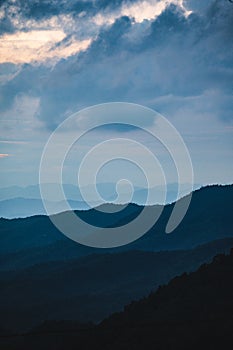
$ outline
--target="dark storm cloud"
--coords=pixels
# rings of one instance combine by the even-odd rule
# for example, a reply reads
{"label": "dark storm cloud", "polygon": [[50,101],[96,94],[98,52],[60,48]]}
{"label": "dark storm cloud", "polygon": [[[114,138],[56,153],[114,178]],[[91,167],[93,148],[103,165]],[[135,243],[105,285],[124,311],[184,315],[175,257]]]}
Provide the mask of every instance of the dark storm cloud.
{"label": "dark storm cloud", "polygon": [[15,30],[15,28],[11,21],[5,16],[3,16],[5,17],[0,20],[0,36],[6,33],[13,33]]}
{"label": "dark storm cloud", "polygon": [[[55,127],[58,120],[64,119],[64,113],[72,106],[77,103],[86,104],[89,99],[98,99],[106,92],[106,102],[109,98],[110,86],[106,85],[103,87],[99,77],[94,77],[92,72],[84,68],[87,66],[91,67],[95,66],[95,60],[105,59],[111,55],[114,56],[114,47],[122,46],[121,39],[131,22],[126,16],[117,20],[109,29],[101,31],[100,34],[89,50],[81,55],[72,57],[66,60],[61,60],[52,71],[44,66],[33,66],[29,64],[25,64],[22,68],[21,73],[15,78],[0,87],[0,100],[2,101],[0,109],[5,110],[11,107],[15,97],[19,94],[29,94],[33,96],[37,95],[41,97],[40,117],[44,120],[42,114],[46,109],[46,115],[50,116],[46,122],[51,128]],[[99,98],[96,91],[96,97],[91,97],[88,92],[92,88],[94,78],[95,84],[99,84],[99,88],[97,87],[99,94]],[[77,99],[77,93],[82,99],[81,103]],[[70,40],[67,36],[63,41]],[[116,91],[116,96],[120,93]]]}
{"label": "dark storm cloud", "polygon": [[7,3],[8,0],[0,0],[0,9],[2,6],[3,5],[6,3]]}
{"label": "dark storm cloud", "polygon": [[[213,0],[184,0],[184,5],[190,10],[201,13],[207,9],[213,2]],[[222,0],[224,1],[226,0]]]}
{"label": "dark storm cloud", "polygon": [[[121,72],[117,78],[116,73],[120,68],[121,64],[118,57],[121,53],[118,48],[122,48],[126,44],[123,38],[124,35],[131,26],[131,22],[128,17],[122,17],[115,22],[109,29],[102,31],[98,37],[93,43],[88,51],[78,56],[62,61],[56,65],[47,82],[47,88],[42,92],[39,116],[51,127],[53,127],[64,118],[64,113],[70,113],[75,108],[80,108],[92,103],[106,102],[110,100],[118,100],[121,95],[130,88],[129,84]],[[123,79],[121,83],[114,83],[114,79]],[[54,105],[54,100],[57,100],[57,106]]]}
{"label": "dark storm cloud", "polygon": [[[14,17],[16,12],[22,20],[29,19],[38,20],[47,19],[53,16],[64,14],[69,14],[73,16],[79,15],[81,13],[85,16],[93,15],[97,13],[102,10],[111,10],[119,8],[123,3],[126,4],[132,3],[138,0],[99,0],[97,1],[67,0],[19,0],[13,1],[1,1],[0,6],[4,7],[5,10],[10,21],[12,16]],[[12,14],[12,9],[15,11]]]}
{"label": "dark storm cloud", "polygon": [[[10,0],[6,1],[2,0],[0,2],[0,8],[2,12],[2,15],[0,19],[0,36],[11,33],[17,32],[18,30],[26,32],[32,30],[32,26],[31,21],[35,21],[33,25],[38,24],[38,26],[42,20],[49,20],[52,16],[66,15],[70,16],[78,22],[80,22],[80,15],[82,22],[82,26],[87,35],[93,25],[89,23],[90,19],[96,15],[103,12],[104,12],[107,17],[111,11],[119,10],[123,4],[129,4],[139,1],[137,0],[100,0],[96,1],[68,0],[18,0],[14,1]],[[77,35],[81,38],[83,36],[77,28],[73,28],[73,36]],[[86,23],[85,25],[84,19]]]}
{"label": "dark storm cloud", "polygon": [[23,23],[26,25],[23,28],[24,32],[31,29],[27,27],[27,20],[33,20],[38,21],[51,18],[53,16],[64,14],[78,15],[82,12],[86,12],[89,14],[97,11],[93,2],[85,1],[79,1],[47,0],[18,0],[14,1],[8,0],[10,1],[2,1],[0,5],[2,10],[4,13],[4,18],[1,20],[0,25],[1,30],[0,34],[11,32],[17,29],[17,24],[13,24],[16,17],[20,22],[22,27]]}
{"label": "dark storm cloud", "polygon": [[[159,96],[172,94],[180,96],[199,95],[210,89],[216,89],[228,95],[232,87],[233,75],[232,63],[233,57],[231,48],[232,38],[231,31],[232,13],[218,2],[214,2],[201,17],[194,13],[186,19],[178,8],[172,6],[167,9],[152,23],[146,35],[140,40],[132,45],[127,35],[133,27],[141,24],[134,24],[127,18],[122,18],[114,23],[110,29],[102,32],[86,53],[58,64],[49,78],[50,82],[44,91],[41,100],[40,118],[53,125],[61,121],[65,113],[84,105],[119,100],[145,103]],[[220,117],[225,118],[230,114],[223,111]],[[54,102],[58,99],[60,95],[60,100],[58,108]],[[63,86],[58,83],[64,81]],[[54,87],[58,84],[59,88]]]}
{"label": "dark storm cloud", "polygon": [[51,17],[51,16],[61,14],[65,9],[63,1],[60,1],[60,7],[58,2],[56,1],[38,1],[32,0],[34,1],[18,1],[17,6],[18,4],[20,14],[24,17],[26,17],[30,19],[34,19],[38,20]]}
{"label": "dark storm cloud", "polygon": [[20,10],[21,15],[26,18],[39,20],[47,18],[61,14],[78,14],[85,11],[89,12],[93,12],[95,9],[94,3],[91,1],[72,1],[52,0],[54,1],[48,0],[40,1],[34,0],[30,1],[18,0],[17,4]]}
{"label": "dark storm cloud", "polygon": [[124,34],[128,31],[131,26],[131,21],[129,17],[123,16],[115,21],[113,25],[110,28],[100,31],[97,40],[94,41],[87,53],[86,57],[88,56],[92,61],[96,61],[96,57],[109,57],[113,55],[120,50],[122,50],[125,44],[127,45],[126,41],[123,38]]}

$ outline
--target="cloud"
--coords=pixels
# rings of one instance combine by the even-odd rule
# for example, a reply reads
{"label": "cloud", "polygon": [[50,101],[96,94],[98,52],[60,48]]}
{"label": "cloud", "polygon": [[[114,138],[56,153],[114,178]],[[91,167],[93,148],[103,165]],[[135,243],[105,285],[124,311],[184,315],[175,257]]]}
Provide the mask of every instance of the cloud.
{"label": "cloud", "polygon": [[[28,171],[25,177],[30,182],[36,182],[39,161],[44,142],[54,128],[70,114],[93,104],[116,101],[134,102],[151,107],[165,115],[183,135],[191,153],[197,173],[197,180],[201,183],[221,180],[229,182],[232,177],[232,109],[233,53],[231,49],[233,33],[232,21],[233,17],[232,6],[228,0],[140,1],[105,0],[97,1],[33,1],[18,0],[5,2],[0,17],[5,24],[0,35],[6,39],[4,45],[13,45],[9,41],[14,38],[25,38],[31,42],[18,40],[14,47],[16,53],[8,56],[13,63],[0,63],[0,117],[4,138],[2,145],[2,152],[15,154],[13,168],[22,168],[22,155]],[[118,127],[107,132],[133,132]],[[37,35],[45,33],[41,43],[35,40]],[[37,44],[35,52],[30,48]],[[14,144],[25,141],[30,144]],[[17,152],[22,152],[18,161]],[[86,118],[85,123],[91,122]]]}
{"label": "cloud", "polygon": [[0,158],[3,158],[11,156],[9,154],[1,153],[0,154]]}
{"label": "cloud", "polygon": [[36,0],[28,1],[14,0],[16,1],[3,2],[0,11],[0,25],[1,29],[0,36],[1,49],[0,54],[1,59],[0,63],[9,62],[18,64],[19,63],[42,62],[49,59],[54,59],[53,63],[62,58],[66,58],[83,50],[87,49],[90,44],[98,35],[101,31],[122,17],[128,17],[133,18],[135,22],[141,23],[145,20],[151,20],[162,13],[168,4],[173,3],[178,4],[185,10],[182,6],[182,0],[157,0],[131,1],[127,0],[107,1],[63,1],[57,0],[40,2]]}
{"label": "cloud", "polygon": [[200,0],[184,0],[183,5],[189,10],[201,13],[210,7],[213,2],[213,0],[204,0],[206,1]]}
{"label": "cloud", "polygon": [[[38,30],[40,31],[19,32],[3,35],[0,40],[0,63],[10,62],[16,64],[21,63],[40,62],[56,58],[56,59],[65,58],[84,50],[90,45],[91,41],[90,39],[80,41],[74,40],[70,40],[63,45],[61,43],[66,36],[64,32],[60,30]],[[60,43],[60,45],[56,47],[55,43]]]}
{"label": "cloud", "polygon": [[161,0],[155,1],[146,0],[142,1],[135,1],[129,2],[125,1],[121,3],[121,6],[113,8],[112,6],[110,13],[108,8],[103,10],[99,12],[93,17],[93,21],[98,25],[101,26],[105,24],[112,24],[121,17],[126,16],[134,19],[135,23],[141,23],[145,20],[150,20],[154,19],[162,13],[166,8],[169,4],[173,4],[177,5],[182,8],[182,9],[187,16],[191,12],[186,10],[183,6],[183,0]]}
{"label": "cloud", "polygon": [[[228,49],[232,39],[229,33],[232,16],[231,12],[227,11],[227,5],[219,7],[219,4],[214,2],[206,13],[199,16],[196,12],[186,17],[181,8],[173,6],[169,7],[158,16],[154,21],[150,21],[145,30],[145,23],[136,23],[128,17],[119,18],[110,26],[102,30],[97,38],[83,54],[58,63],[49,76],[47,84],[41,95],[39,117],[52,127],[58,123],[70,113],[82,107],[92,104],[110,101],[129,101],[148,105],[156,97],[172,94],[179,96],[199,95],[208,90],[212,89],[229,94],[233,78],[232,59],[232,51]],[[137,40],[131,41],[132,33],[140,31],[142,27],[145,34]],[[224,23],[222,19],[224,14]]]}
{"label": "cloud", "polygon": [[[58,61],[51,70],[47,65],[24,65],[21,72],[4,84],[0,96],[2,96],[2,109],[9,108],[18,94],[26,94],[30,96],[39,98],[39,106],[37,112],[38,118],[52,128],[58,124],[69,114],[88,105],[112,101],[127,101],[141,103],[155,108],[159,97],[172,95],[180,97],[203,95],[205,91],[215,90],[215,98],[220,102],[221,96],[226,96],[230,94],[233,77],[232,60],[233,53],[229,48],[232,41],[232,15],[226,2],[212,0],[207,8],[201,10],[201,4],[198,11],[188,14],[183,10],[181,0],[179,6],[170,5],[164,9],[160,7],[161,13],[153,20],[147,19],[141,22],[127,16],[118,18],[110,25],[99,28],[99,34],[90,41],[84,42],[84,47],[80,47],[73,35],[69,34],[59,41],[52,43],[51,52],[47,51],[48,56],[57,53],[58,57],[62,57],[67,49],[66,59]],[[96,6],[100,14],[107,10],[115,15],[117,9],[123,13],[125,8],[132,9],[131,14],[141,6],[149,9],[153,2],[123,2],[119,1],[113,7],[104,2],[98,2]],[[220,117],[228,121],[231,117],[228,108],[229,99]],[[193,11],[193,2],[188,0],[184,4]],[[159,105],[161,112],[166,110],[165,106]],[[69,5],[62,1],[61,8]],[[161,5],[159,0],[155,9]],[[72,2],[73,7],[78,4]]]}
{"label": "cloud", "polygon": [[8,16],[8,18],[15,17],[20,17],[25,20],[34,20],[39,21],[50,18],[54,16],[66,15],[70,15],[74,17],[88,17],[98,15],[99,13],[108,14],[114,13],[116,17],[121,17],[123,15],[131,15],[142,19],[143,12],[147,19],[148,17],[152,18],[154,14],[158,12],[160,7],[162,10],[168,3],[173,3],[182,5],[182,0],[146,0],[142,1],[136,0],[103,0],[93,1],[71,0],[46,0],[42,1],[34,0],[16,0],[14,1],[10,0],[10,1],[2,3],[2,13]]}
{"label": "cloud", "polygon": [[42,137],[44,130],[43,124],[35,116],[35,114],[39,104],[39,99],[37,98],[25,95],[22,95],[15,98],[13,106],[8,110],[1,112],[0,117],[0,125],[3,137],[2,135],[0,142],[2,145],[19,144],[24,145],[27,141],[32,141],[36,142],[38,140]]}
{"label": "cloud", "polygon": [[18,145],[22,144],[26,144],[29,143],[25,141],[21,141],[9,140],[0,140],[0,143],[5,144],[17,144],[15,145],[20,144]]}

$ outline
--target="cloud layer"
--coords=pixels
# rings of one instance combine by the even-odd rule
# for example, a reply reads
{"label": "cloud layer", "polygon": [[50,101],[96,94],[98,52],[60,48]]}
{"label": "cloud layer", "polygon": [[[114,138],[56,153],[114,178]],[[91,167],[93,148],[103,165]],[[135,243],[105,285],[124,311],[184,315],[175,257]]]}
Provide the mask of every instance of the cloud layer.
{"label": "cloud layer", "polygon": [[[50,125],[56,125],[69,113],[83,106],[107,101],[124,100],[143,103],[154,107],[154,101],[162,96],[170,102],[170,95],[187,96],[204,95],[208,90],[217,91],[226,98],[231,91],[233,54],[231,49],[232,37],[232,13],[229,9],[230,4],[220,1],[211,1],[205,12],[188,14],[180,6],[170,5],[164,6],[169,2],[122,2],[118,1],[115,7],[112,3],[101,1],[94,6],[94,2],[64,2],[58,7],[56,1],[31,4],[16,1],[13,7],[21,6],[17,13],[30,21],[49,20],[55,15],[79,15],[83,13],[80,26],[87,17],[93,25],[93,18],[107,11],[113,20],[112,24],[106,24],[103,16],[103,23],[93,30],[92,38],[79,40],[74,38],[76,27],[72,28],[73,33],[65,34],[66,26],[61,30],[16,31],[12,34],[3,35],[1,50],[9,60],[25,63],[35,60],[43,60],[56,57],[62,59],[54,65],[52,71],[49,66],[28,65],[23,67],[17,76],[2,86],[2,100],[8,107],[19,93],[37,95],[40,99],[40,107],[38,111],[38,117]],[[145,20],[137,22],[133,17],[134,13],[142,14],[141,8],[147,9],[148,5],[148,12],[144,10]],[[126,8],[131,9],[132,15],[114,18],[115,13],[124,13]],[[13,51],[8,48],[11,36],[18,39],[14,45]],[[151,20],[151,5],[157,10],[156,19]],[[191,12],[193,1],[186,1],[186,5]],[[225,118],[231,117],[225,113],[220,117]],[[23,55],[17,53],[23,50]]]}
{"label": "cloud layer", "polygon": [[[70,114],[84,107],[99,103],[115,101],[124,101],[138,103],[151,107],[164,114],[186,137],[195,158],[201,155],[201,150],[206,149],[206,158],[214,158],[210,148],[217,147],[221,157],[229,162],[232,146],[233,98],[232,100],[233,60],[232,40],[233,36],[233,6],[229,1],[217,0],[154,0],[138,1],[134,0],[62,1],[11,0],[13,1],[1,1],[0,20],[0,63],[0,115],[2,128],[6,136],[9,129],[9,120],[20,118],[24,119],[25,108],[33,130],[39,139],[43,133],[49,132]],[[228,178],[231,170],[226,164],[223,171],[224,182]],[[23,127],[21,140],[28,139],[28,134]],[[17,137],[11,137],[12,141],[17,141]],[[222,177],[219,170],[217,178]]]}

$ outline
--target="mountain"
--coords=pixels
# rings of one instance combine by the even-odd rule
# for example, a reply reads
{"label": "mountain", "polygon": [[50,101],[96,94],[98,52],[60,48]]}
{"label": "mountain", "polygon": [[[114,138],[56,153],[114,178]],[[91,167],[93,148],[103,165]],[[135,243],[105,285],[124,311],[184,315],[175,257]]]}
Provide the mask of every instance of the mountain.
{"label": "mountain", "polygon": [[[192,198],[191,204],[186,215],[180,225],[170,234],[165,234],[165,227],[175,204],[166,205],[163,210],[162,214],[158,221],[143,237],[132,243],[119,248],[104,250],[109,253],[133,250],[159,251],[164,250],[191,249],[197,246],[208,242],[233,236],[232,208],[233,196],[233,185],[226,186],[211,186],[203,188],[194,192]],[[83,246],[75,242],[71,241],[57,230],[53,225],[48,217],[44,216],[34,216],[29,218],[8,220],[6,219],[0,219],[0,254],[3,261],[7,260],[7,255],[12,254],[12,262],[21,260],[30,261],[34,261],[34,257],[41,256],[41,262],[56,260],[59,253],[63,260],[95,253],[102,253],[103,250]],[[143,207],[134,204],[130,204],[123,209],[113,214],[105,213],[92,209],[85,211],[77,211],[76,214],[84,220],[94,225],[99,226],[111,227],[123,225],[129,222],[134,218],[142,211]],[[67,215],[63,212],[60,217]],[[16,260],[14,260],[13,254],[15,254]]]}
{"label": "mountain", "polygon": [[[41,199],[40,189],[39,185],[30,185],[32,186],[21,187],[17,186],[13,186],[2,188],[1,187],[0,194],[0,199],[3,200],[7,200],[16,198],[33,199]],[[69,199],[76,200],[80,200],[80,192],[77,186],[66,184],[64,186],[64,190],[66,194],[67,194]],[[54,201],[60,201],[61,199],[56,195],[58,186],[57,184],[51,184],[53,183],[44,185],[54,199]]]}
{"label": "mountain", "polygon": [[[113,328],[112,339],[116,339],[113,334],[117,332],[117,341],[113,341],[112,349],[124,348],[124,342],[126,339],[131,348],[140,349],[155,345],[161,348],[172,346],[175,348],[187,348],[192,349],[209,347],[208,348],[233,348],[233,335],[232,331],[233,321],[233,248],[230,255],[226,256],[222,254],[216,256],[210,265],[203,264],[196,272],[189,274],[184,274],[172,280],[169,284],[159,288],[157,291],[139,302],[133,303],[125,308],[124,312],[112,316],[103,322],[100,328],[106,329]],[[137,332],[139,332],[141,343],[137,342]],[[167,340],[163,335],[167,334]]]}
{"label": "mountain", "polygon": [[[7,218],[11,218],[26,217],[36,215],[45,215],[46,213],[41,197],[39,185],[34,185],[32,186],[23,187],[13,186],[0,189],[0,217]],[[104,202],[97,202],[92,200],[88,205],[83,198],[82,193],[85,193],[90,199],[94,190],[92,186],[87,186],[81,189],[74,185],[68,184],[64,184],[63,187],[65,195],[72,209],[81,210],[85,210],[99,205]],[[56,184],[44,184],[43,186],[49,194],[49,199],[45,200],[54,206],[52,213],[56,213],[64,211],[64,199],[59,196],[58,185]],[[97,189],[105,201],[111,202],[117,199],[116,185],[112,183],[97,183]],[[146,202],[147,196],[147,189],[139,187],[135,187],[132,202],[143,206]],[[172,183],[174,184],[168,184],[167,189],[166,203],[170,203],[176,201],[177,198],[178,184]],[[150,189],[153,202],[147,204],[162,204],[161,197],[162,199],[163,190],[160,186],[153,187],[155,188]],[[121,203],[127,203],[129,195],[127,186],[122,185],[121,192]],[[181,185],[181,196],[187,194],[189,186],[186,184]],[[199,187],[195,184],[195,188]]]}
{"label": "mountain", "polygon": [[233,244],[233,238],[212,242],[192,250],[156,252],[130,251],[111,254],[95,254],[80,258],[63,261],[58,260],[53,262],[39,264],[22,269],[7,270],[0,272],[0,280],[1,284],[0,297],[1,302],[0,311],[2,325],[10,329],[27,329],[47,319],[69,319],[81,322],[93,321],[98,322],[113,312],[121,310],[125,304],[142,297],[157,288],[160,284],[164,284],[177,275],[194,270],[204,262],[209,262],[215,254],[229,252]]}
{"label": "mountain", "polygon": [[[154,227],[146,234],[135,242],[122,247],[111,249],[96,249],[84,246],[70,240],[58,231],[47,216],[37,216],[21,219],[0,219],[0,281],[1,285],[0,296],[0,330],[8,329],[12,331],[23,330],[36,326],[44,321],[56,320],[61,321],[67,319],[79,323],[98,322],[112,313],[123,309],[124,305],[144,297],[156,289],[159,285],[168,283],[172,278],[185,272],[195,271],[202,263],[208,263],[217,253],[227,253],[233,245],[232,203],[233,195],[233,186],[210,186],[194,192],[189,210],[179,227],[171,234],[165,234],[165,227],[174,205],[172,204],[165,206],[162,215]],[[125,207],[117,206],[121,210],[111,214],[92,209],[84,211],[76,211],[77,215],[84,220],[97,226],[110,227],[120,226],[129,222],[145,208],[132,203]],[[106,209],[114,209],[115,205],[109,204]],[[61,218],[67,213],[61,213]]]}
{"label": "mountain", "polygon": [[[103,322],[99,328],[102,331],[112,329],[111,337],[107,336],[113,341],[108,345],[112,349],[125,349],[125,342],[132,349],[141,349],[155,346],[157,348],[194,349],[207,347],[213,349],[222,348],[229,349],[233,347],[233,335],[232,331],[233,323],[233,248],[230,255],[226,256],[222,254],[216,256],[210,265],[203,264],[197,271],[188,275],[186,273],[172,280],[169,284],[159,288],[157,291],[139,302],[133,303],[125,308],[124,312],[112,316]],[[93,344],[95,349],[95,339],[92,338]]]}
{"label": "mountain", "polygon": [[[0,200],[4,200],[16,198],[35,199],[41,199],[40,189],[40,185],[31,185],[24,187],[14,186],[4,187],[0,189]],[[86,186],[81,189],[77,186],[72,184],[63,184],[63,188],[66,198],[77,201],[83,201],[81,190],[85,191],[89,196],[93,191],[93,185]],[[98,190],[106,200],[110,197],[110,193],[114,198],[116,195],[116,183],[97,183],[96,186]],[[57,190],[59,185],[54,183],[49,183],[43,185],[47,190],[50,194],[54,201],[59,201],[62,199],[57,195],[58,191]],[[177,183],[168,183],[167,186],[167,192],[172,194],[173,200],[177,199],[176,198],[175,193],[177,193],[178,185]],[[187,194],[187,191],[191,186],[185,183],[180,185],[181,189],[182,195]],[[135,186],[135,192],[147,191],[147,189],[139,186]],[[162,186],[156,186],[150,190],[158,191],[162,191]],[[123,192],[128,192],[128,187],[126,184],[124,190],[124,184],[122,184],[123,188]],[[201,185],[195,184],[193,189],[197,189]],[[144,198],[144,195],[141,196]]]}
{"label": "mountain", "polygon": [[[2,218],[6,218],[10,219],[17,218],[22,218],[37,215],[46,215],[46,211],[44,207],[43,203],[41,199],[31,199],[19,198],[11,199],[0,201],[0,214]],[[67,200],[72,210],[86,210],[91,208],[84,202],[69,200]],[[59,202],[49,202],[50,208],[53,206],[53,210],[52,213],[55,214],[64,211],[65,205],[64,207],[65,201],[61,201]]]}
{"label": "mountain", "polygon": [[112,315],[96,326],[90,325],[83,325],[67,322],[47,321],[29,333],[13,336],[0,337],[1,344],[7,349],[50,349],[54,350],[89,349],[133,350],[152,349],[164,350],[173,349],[215,349],[232,349],[233,343],[233,248],[230,255],[218,254],[209,265],[204,264],[196,271],[189,274],[185,273],[173,279],[166,285],[161,286],[154,292],[139,301],[133,302],[126,306],[123,311]]}

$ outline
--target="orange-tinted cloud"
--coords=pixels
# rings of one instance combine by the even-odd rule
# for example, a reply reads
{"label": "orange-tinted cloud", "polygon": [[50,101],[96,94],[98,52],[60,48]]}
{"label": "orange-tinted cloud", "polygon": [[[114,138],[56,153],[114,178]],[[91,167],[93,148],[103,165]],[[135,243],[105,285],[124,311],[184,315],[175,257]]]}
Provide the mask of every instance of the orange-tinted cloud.
{"label": "orange-tinted cloud", "polygon": [[63,30],[34,30],[27,32],[19,32],[11,34],[6,34],[0,37],[0,63],[8,62],[15,63],[22,63],[39,62],[44,61],[48,59],[56,59],[68,57],[74,54],[86,49],[91,43],[91,39],[81,40],[79,41],[75,40],[68,45],[64,47],[56,47],[55,43],[56,44],[62,41],[66,36]]}
{"label": "orange-tinted cloud", "polygon": [[9,154],[1,153],[0,154],[0,158],[3,158],[11,156]]}

